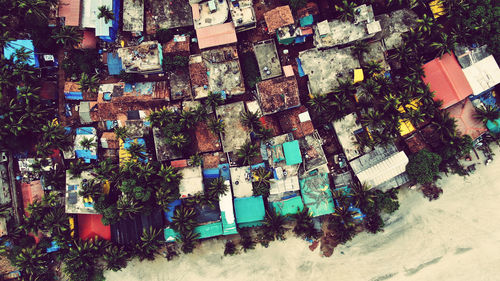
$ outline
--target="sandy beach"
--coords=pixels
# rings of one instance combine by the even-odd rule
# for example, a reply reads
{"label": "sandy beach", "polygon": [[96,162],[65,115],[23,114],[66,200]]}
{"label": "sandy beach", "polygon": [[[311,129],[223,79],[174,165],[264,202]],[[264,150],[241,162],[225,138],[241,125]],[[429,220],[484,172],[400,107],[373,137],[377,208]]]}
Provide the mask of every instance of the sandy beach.
{"label": "sandy beach", "polygon": [[235,256],[223,257],[224,240],[205,242],[190,255],[183,255],[170,262],[160,256],[153,262],[135,260],[129,263],[128,267],[119,272],[105,272],[106,280],[116,281],[201,280],[326,280],[367,280],[371,281],[394,280],[482,280],[499,280],[500,268],[500,179],[500,151],[495,144],[494,151],[497,159],[488,166],[481,165],[474,174],[466,178],[458,176],[443,177],[437,184],[443,188],[444,192],[438,200],[430,202],[419,192],[405,189],[400,192],[400,209],[390,216],[386,223],[385,231],[374,235],[366,233],[359,234],[351,241],[336,248],[333,255],[329,258],[321,257],[318,249],[311,253],[308,242],[295,238],[291,232],[285,242],[272,242],[267,250],[259,245],[255,250]]}

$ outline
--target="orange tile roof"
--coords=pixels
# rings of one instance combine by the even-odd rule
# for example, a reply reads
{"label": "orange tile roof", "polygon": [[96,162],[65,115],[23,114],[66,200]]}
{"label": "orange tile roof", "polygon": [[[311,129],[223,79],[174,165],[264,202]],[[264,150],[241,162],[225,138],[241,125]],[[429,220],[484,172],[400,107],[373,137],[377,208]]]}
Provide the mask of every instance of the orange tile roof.
{"label": "orange tile roof", "polygon": [[177,160],[171,161],[171,166],[177,168],[183,168],[188,166],[188,160],[186,159],[180,159],[182,160]]}
{"label": "orange tile roof", "polygon": [[460,102],[445,110],[451,115],[449,116],[455,118],[457,126],[457,130],[464,135],[469,135],[473,139],[475,139],[485,132],[487,130],[482,122],[473,117],[476,112],[474,107],[469,99],[464,99],[466,100]]}
{"label": "orange tile roof", "polygon": [[457,60],[453,54],[445,54],[443,57],[434,59],[422,66],[425,72],[425,77],[421,77],[423,81],[430,84],[430,89],[435,92],[435,100],[442,100],[443,104],[442,108],[447,108],[457,103],[472,94],[472,89],[467,80]]}
{"label": "orange tile roof", "polygon": [[287,4],[286,6],[281,6],[271,10],[265,13],[264,16],[268,30],[269,33],[274,33],[278,28],[289,25],[294,23],[294,19],[290,8]]}
{"label": "orange tile roof", "polygon": [[60,0],[59,5],[59,17],[64,17],[65,19],[65,25],[68,26],[78,26],[80,25],[80,21],[81,1],[79,0]]}
{"label": "orange tile roof", "polygon": [[300,104],[298,85],[295,76],[286,77],[282,76],[257,83],[257,91],[259,98],[262,111],[264,115],[273,113],[301,105]]}
{"label": "orange tile roof", "polygon": [[204,28],[196,29],[196,33],[197,35],[199,48],[202,49],[218,46],[225,45],[237,42],[236,32],[233,22],[221,24],[205,27]]}
{"label": "orange tile roof", "polygon": [[29,183],[21,183],[21,190],[23,201],[23,205],[26,215],[27,213],[27,209],[28,205],[32,203],[36,200],[42,200],[44,193],[40,179]]}
{"label": "orange tile roof", "polygon": [[279,113],[279,119],[280,125],[284,133],[292,133],[295,139],[301,138],[314,132],[314,127],[312,121],[310,120],[304,122],[300,122],[299,115],[300,114],[308,111],[304,105],[299,107],[295,108]]}

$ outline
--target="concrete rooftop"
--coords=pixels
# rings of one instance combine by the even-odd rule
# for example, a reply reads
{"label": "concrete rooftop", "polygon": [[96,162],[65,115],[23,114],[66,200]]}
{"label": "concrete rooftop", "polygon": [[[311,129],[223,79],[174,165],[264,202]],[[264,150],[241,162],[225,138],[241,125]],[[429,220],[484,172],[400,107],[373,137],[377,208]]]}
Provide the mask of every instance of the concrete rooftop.
{"label": "concrete rooftop", "polygon": [[281,65],[277,51],[276,46],[273,39],[269,39],[267,40],[258,42],[253,45],[254,50],[258,64],[261,78],[264,80],[276,77],[282,75],[282,70]]}
{"label": "concrete rooftop", "polygon": [[378,40],[383,39],[386,50],[390,50],[396,48],[400,46],[402,42],[402,34],[410,30],[410,27],[416,28],[416,21],[418,18],[416,14],[412,11],[407,9],[400,10],[394,11],[388,14],[384,14],[376,16],[376,20],[380,21],[382,31],[376,34],[374,38]]}
{"label": "concrete rooftop", "polygon": [[148,4],[148,10],[146,10],[146,29],[148,34],[155,33],[156,30],[163,28],[168,29],[182,27],[192,26],[193,24],[192,11],[188,1],[182,0],[171,0],[167,1],[159,0],[151,0]]}
{"label": "concrete rooftop", "polygon": [[209,74],[208,77],[209,84],[208,85],[209,91],[216,92],[224,91],[229,95],[236,95],[243,94],[245,91],[244,81],[242,76],[240,64],[239,62],[237,49],[234,45],[202,52],[202,57]]}
{"label": "concrete rooftop", "polygon": [[[225,23],[228,19],[229,11],[229,7],[226,0],[212,0],[210,1],[206,1],[194,4],[191,4],[193,16],[194,28],[197,29],[205,27]],[[210,6],[214,5],[216,9],[215,11],[211,11]]]}
{"label": "concrete rooftop", "polygon": [[[235,26],[237,32],[244,31],[256,27],[256,17],[255,12],[253,6],[253,0],[241,0],[236,2],[231,2],[229,5],[232,20]],[[238,5],[235,6],[237,2]]]}
{"label": "concrete rooftop", "polygon": [[144,1],[132,0],[123,0],[123,31],[142,32],[144,28]]}
{"label": "concrete rooftop", "polygon": [[146,42],[142,42],[141,45],[122,48],[117,49],[117,55],[121,58],[122,62],[122,66],[125,72],[132,73],[154,73],[162,71],[161,58],[160,50],[161,46],[157,41],[150,41]]}
{"label": "concrete rooftop", "polygon": [[222,136],[222,143],[224,152],[234,152],[250,140],[250,136],[247,128],[242,125],[240,121],[240,117],[243,112],[245,112],[245,107],[243,101],[239,102],[218,106],[216,109],[216,114],[218,118],[222,119],[225,125],[225,130]]}
{"label": "concrete rooftop", "polygon": [[334,21],[328,22],[330,32],[324,35],[320,35],[320,30],[317,25],[314,28],[314,45],[318,48],[328,48],[347,44],[359,40],[363,40],[374,36],[376,34],[369,34],[366,28],[366,24],[362,23],[356,24],[349,22],[337,20],[332,20]]}
{"label": "concrete rooftop", "polygon": [[355,113],[351,113],[340,120],[333,122],[334,128],[340,143],[344,151],[344,153],[348,161],[357,157],[363,153],[357,149],[356,142],[355,131],[363,129],[361,125],[356,123],[357,118]]}
{"label": "concrete rooftop", "polygon": [[298,86],[295,76],[285,77],[283,76],[260,82],[257,85],[257,91],[263,115],[265,115],[274,113],[295,107],[300,106],[300,100]]}

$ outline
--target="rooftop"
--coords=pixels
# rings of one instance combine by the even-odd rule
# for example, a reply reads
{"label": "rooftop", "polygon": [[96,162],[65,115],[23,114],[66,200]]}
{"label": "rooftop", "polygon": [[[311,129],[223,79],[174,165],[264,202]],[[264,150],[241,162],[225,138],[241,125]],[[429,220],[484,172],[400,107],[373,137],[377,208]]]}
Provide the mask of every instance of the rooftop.
{"label": "rooftop", "polygon": [[336,48],[321,50],[314,48],[299,53],[299,58],[301,62],[302,68],[309,79],[308,83],[309,91],[312,95],[326,94],[333,92],[338,85],[338,79],[347,80],[345,79],[353,80],[353,73],[354,69],[361,68],[358,59],[352,55],[351,48],[336,49]]}
{"label": "rooftop", "polygon": [[305,106],[300,106],[295,108],[284,111],[276,115],[276,117],[279,121],[280,126],[284,133],[292,133],[295,139],[298,139],[311,134],[314,132],[314,127],[307,109]]}
{"label": "rooftop", "polygon": [[169,147],[162,138],[161,133],[159,129],[155,127],[153,127],[153,135],[157,160],[161,162],[163,161],[177,159],[181,158],[182,156],[181,152],[177,150],[171,149]]}
{"label": "rooftop", "polygon": [[68,170],[66,172],[66,190],[65,201],[66,213],[87,214],[97,214],[97,212],[94,208],[94,203],[92,198],[83,198],[79,193],[82,189],[82,184],[85,184],[89,181],[95,177],[91,173],[87,171],[83,171],[79,177],[73,177]]}
{"label": "rooftop", "polygon": [[471,50],[462,48],[457,48],[459,53],[455,53],[459,62],[463,69],[464,74],[472,89],[474,95],[478,95],[485,91],[486,91],[500,83],[500,69],[493,55],[486,52],[486,46],[485,46]]}
{"label": "rooftop", "polygon": [[[214,134],[208,127],[206,122],[199,122],[195,128],[195,132],[196,144],[197,152],[201,153],[219,151],[221,150],[221,144],[218,135]],[[211,115],[210,117],[212,120],[213,118]]]}
{"label": "rooftop", "polygon": [[402,34],[410,30],[410,28],[415,28],[418,17],[414,12],[408,9],[404,9],[400,10],[394,11],[388,14],[377,15],[375,19],[380,22],[381,30],[374,38],[377,40],[383,39],[386,50],[390,50],[396,48],[400,46],[402,42]]}
{"label": "rooftop", "polygon": [[132,0],[123,0],[123,31],[142,32],[144,28],[144,1]]}
{"label": "rooftop", "polygon": [[197,29],[196,30],[196,36],[198,40],[198,44],[200,49],[204,49],[213,47],[226,45],[236,43],[237,41],[236,33],[234,25],[232,22],[218,24]]}
{"label": "rooftop", "polygon": [[405,139],[405,143],[406,143],[411,153],[416,153],[423,149],[427,148],[426,142],[425,141],[421,135],[420,133],[415,133],[417,134],[414,134]]}
{"label": "rooftop", "polygon": [[80,19],[81,1],[61,0],[59,2],[59,9],[58,13],[59,17],[65,18],[64,19],[64,25],[69,26],[77,26],[77,28],[80,24]]}
{"label": "rooftop", "polygon": [[255,53],[259,68],[262,79],[264,80],[276,77],[282,74],[281,64],[276,48],[276,46],[273,39],[269,39],[267,40],[254,43],[253,48]]}
{"label": "rooftop", "polygon": [[390,67],[388,63],[386,62],[384,52],[385,54],[385,50],[383,45],[381,41],[374,41],[376,42],[372,42],[368,43],[368,51],[364,53],[362,59],[364,63],[367,63],[371,61],[374,61],[379,62],[384,71],[389,71]]}
{"label": "rooftop", "polygon": [[169,79],[171,96],[171,100],[188,99],[192,99],[191,90],[190,80],[189,73],[189,67],[177,67],[176,70],[169,73]]}
{"label": "rooftop", "polygon": [[242,167],[230,167],[231,180],[232,188],[234,193],[234,197],[241,198],[245,197],[249,197],[253,195],[253,187],[251,179],[252,176],[250,172],[250,166],[246,166]]}
{"label": "rooftop", "polygon": [[241,0],[239,1],[231,1],[229,6],[232,20],[235,26],[237,32],[248,30],[252,28],[255,28],[256,24],[256,17],[255,12],[253,6],[253,0]]}
{"label": "rooftop", "polygon": [[179,171],[182,177],[179,187],[179,191],[182,198],[186,198],[195,195],[196,193],[203,192],[203,181],[202,170],[201,166],[196,166],[194,167],[188,167],[180,169]]}
{"label": "rooftop", "polygon": [[103,215],[97,214],[78,214],[78,223],[79,235],[81,239],[85,240],[95,238],[95,236],[99,236],[101,239],[110,240],[111,238],[111,230],[109,225],[105,226],[101,220]]}
{"label": "rooftop", "polygon": [[464,100],[446,109],[446,113],[447,112],[456,120],[457,130],[463,135],[468,135],[474,140],[487,131],[487,130],[483,123],[479,120],[474,117],[476,111],[472,103],[469,99],[464,99]]}
{"label": "rooftop", "polygon": [[294,197],[287,199],[281,201],[271,202],[272,207],[278,215],[282,215],[283,216],[297,214],[297,213],[302,211],[304,207],[304,204],[302,200],[301,196],[294,196]]}
{"label": "rooftop", "polygon": [[239,227],[249,227],[261,225],[262,220],[264,220],[265,214],[265,208],[262,196],[255,196],[257,197],[235,198],[234,201],[234,205],[236,221]]}
{"label": "rooftop", "polygon": [[172,53],[186,55],[186,56],[190,54],[190,36],[188,35],[175,35],[173,39],[166,43],[163,43],[162,46],[163,53],[167,54],[171,54]]}
{"label": "rooftop", "polygon": [[283,76],[260,82],[257,85],[257,91],[262,112],[265,115],[283,111],[295,107],[300,106],[300,100],[298,86],[295,76],[287,77]]}
{"label": "rooftop", "polygon": [[344,187],[342,186],[350,185],[354,182],[353,181],[351,173],[348,171],[340,174],[336,174],[334,177],[334,184],[335,188]]}
{"label": "rooftop", "polygon": [[316,217],[332,213],[334,212],[334,204],[331,191],[330,192],[328,174],[326,173],[316,173],[300,180],[300,184],[302,196],[304,201],[304,205],[308,207],[312,216]]}
{"label": "rooftop", "polygon": [[304,161],[303,167],[305,172],[313,170],[327,163],[326,157],[322,147],[322,143],[320,139],[313,135],[308,135],[303,138],[299,139],[298,141],[300,145],[300,150],[303,156]]}
{"label": "rooftop", "polygon": [[245,91],[244,81],[242,75],[237,49],[235,46],[226,46],[221,48],[204,51],[201,55],[207,69],[208,75],[208,88],[210,92],[217,93],[223,91],[228,95],[236,95],[243,94]]}
{"label": "rooftop", "polygon": [[195,29],[199,29],[205,27],[221,24],[228,20],[229,11],[229,7],[226,0],[211,0],[198,3],[191,3],[193,17],[194,27]]}
{"label": "rooftop", "polygon": [[208,71],[207,67],[201,55],[191,55],[189,61],[189,69],[192,91],[195,99],[199,99],[208,96],[208,83],[209,83],[207,71]]}
{"label": "rooftop", "polygon": [[362,23],[358,24],[354,24],[350,22],[343,21],[337,20],[333,20],[330,22],[328,22],[328,28],[325,30],[322,29],[324,24],[324,22],[319,23],[314,29],[314,44],[318,49],[324,48],[328,48],[347,44],[355,41],[362,40],[372,37],[376,34],[367,32],[366,25]]}
{"label": "rooftop", "polygon": [[299,181],[298,177],[295,171],[295,175],[288,174],[290,170],[294,169],[289,169],[285,167],[277,167],[274,171],[275,176],[270,183],[270,195],[281,195],[287,192],[300,190]]}
{"label": "rooftop", "polygon": [[191,26],[193,25],[193,20],[191,7],[188,1],[182,0],[172,0],[168,1],[156,0],[151,0],[145,12],[146,20],[146,30],[148,34],[153,34],[159,29],[168,29]]}
{"label": "rooftop", "polygon": [[437,58],[423,65],[423,69],[425,72],[425,77],[421,77],[425,84],[430,84],[430,90],[435,92],[434,100],[442,100],[443,102],[442,108],[447,108],[457,103],[472,94],[472,89],[454,55],[448,53],[439,58]]}
{"label": "rooftop", "polygon": [[136,46],[121,48],[118,49],[117,52],[122,61],[122,65],[125,72],[132,73],[153,73],[162,72],[162,56],[161,45],[156,41],[150,41],[146,42],[142,42],[140,45]]}
{"label": "rooftop", "polygon": [[245,110],[244,104],[241,100],[241,102],[232,103],[219,106],[216,109],[216,114],[218,118],[222,119],[225,125],[225,131],[222,135],[222,143],[224,152],[230,152],[235,151],[245,144],[246,142],[250,141],[250,137],[247,128],[242,125],[240,121],[240,116]]}
{"label": "rooftop", "polygon": [[28,183],[24,182],[21,183],[21,191],[23,202],[23,206],[26,213],[27,211],[27,206],[37,200],[42,200],[44,193],[41,182],[40,180],[36,180]]}
{"label": "rooftop", "polygon": [[357,123],[357,117],[355,113],[350,113],[352,114],[347,115],[342,119],[334,122],[333,125],[338,138],[340,144],[343,148],[344,153],[348,161],[352,159],[357,157],[363,153],[358,150],[356,143],[356,139],[355,132],[363,129],[361,125]]}
{"label": "rooftop", "polygon": [[270,34],[275,32],[278,28],[288,25],[293,24],[294,20],[290,7],[288,5],[286,6],[281,6],[276,8],[269,11],[264,14],[264,18],[268,29],[268,31]]}

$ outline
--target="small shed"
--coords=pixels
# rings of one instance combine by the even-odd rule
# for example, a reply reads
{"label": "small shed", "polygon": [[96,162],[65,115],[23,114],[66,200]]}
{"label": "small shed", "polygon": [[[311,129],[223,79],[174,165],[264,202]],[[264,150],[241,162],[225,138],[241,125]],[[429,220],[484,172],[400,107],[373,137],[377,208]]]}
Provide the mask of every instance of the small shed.
{"label": "small shed", "polygon": [[111,232],[110,227],[103,224],[101,220],[103,215],[97,214],[78,214],[78,221],[79,235],[82,240],[86,240],[91,239],[97,236],[102,239],[109,240],[111,239]]}
{"label": "small shed", "polygon": [[283,143],[283,149],[285,157],[286,163],[288,165],[293,165],[302,163],[302,158],[299,144],[298,140],[293,140],[295,141],[287,142]]}

